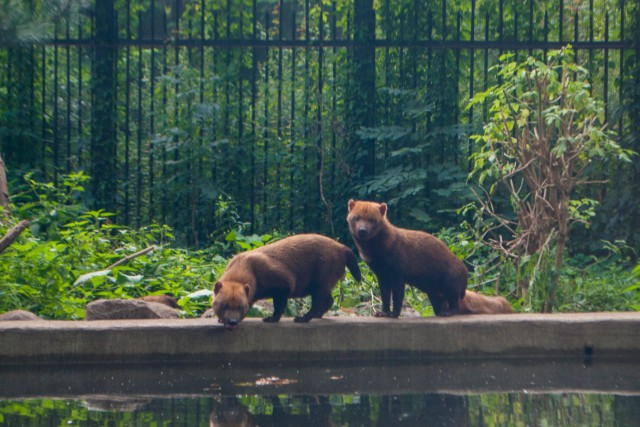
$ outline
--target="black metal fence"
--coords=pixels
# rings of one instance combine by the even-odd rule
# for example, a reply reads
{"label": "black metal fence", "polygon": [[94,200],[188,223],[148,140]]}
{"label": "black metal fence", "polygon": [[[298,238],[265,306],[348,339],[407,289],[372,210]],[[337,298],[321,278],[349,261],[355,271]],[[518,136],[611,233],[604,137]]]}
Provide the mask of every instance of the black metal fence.
{"label": "black metal fence", "polygon": [[344,1],[101,0],[82,12],[59,21],[46,43],[0,49],[0,111],[2,123],[0,148],[10,168],[38,168],[46,179],[57,181],[61,174],[84,169],[93,175],[92,195],[99,206],[119,213],[118,221],[136,226],[153,221],[172,224],[192,244],[206,243],[217,230],[248,222],[255,232],[316,230],[336,235],[335,224],[342,225],[347,198],[379,196],[403,208],[403,212],[427,222],[457,194],[451,181],[464,182],[468,155],[475,149],[468,135],[480,127],[487,111],[465,109],[468,99],[496,81],[490,70],[502,53],[512,52],[519,58],[573,44],[577,59],[591,71],[594,93],[608,104],[608,116],[622,132],[625,116],[614,113],[625,97],[622,82],[630,61],[638,61],[628,26],[636,7],[631,0],[479,1],[380,0]]}

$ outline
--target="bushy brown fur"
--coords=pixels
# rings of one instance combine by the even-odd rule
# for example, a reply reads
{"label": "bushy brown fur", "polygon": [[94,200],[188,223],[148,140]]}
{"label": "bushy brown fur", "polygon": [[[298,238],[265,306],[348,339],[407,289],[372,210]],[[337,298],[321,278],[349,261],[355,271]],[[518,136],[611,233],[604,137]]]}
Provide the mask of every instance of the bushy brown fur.
{"label": "bushy brown fur", "polygon": [[[382,310],[377,316],[398,317],[401,310],[405,292],[405,282],[427,293],[436,315],[445,316],[458,313],[459,302],[465,295],[468,272],[462,261],[458,259],[444,243],[432,235],[424,232],[399,228],[392,225],[386,217],[387,205],[371,202],[350,200],[348,204],[349,212],[347,218],[350,231],[362,258],[377,276],[381,292]],[[393,296],[393,311],[390,311],[391,296]]]}
{"label": "bushy brown fur", "polygon": [[499,296],[491,297],[482,295],[472,291],[467,290],[464,297],[460,302],[460,314],[508,314],[513,313],[513,309],[510,303],[504,298]]}
{"label": "bushy brown fur", "polygon": [[321,318],[331,307],[333,303],[331,292],[336,283],[344,274],[346,265],[356,280],[360,281],[360,272],[355,255],[349,248],[329,238],[314,234],[304,234],[289,237],[263,247],[239,254],[232,258],[223,274],[215,284],[213,309],[220,322],[232,330],[246,315],[249,309],[256,300],[273,298],[274,312],[272,316],[262,319],[267,322],[278,322],[284,312],[288,298],[312,296],[311,310],[303,316],[294,318],[295,322],[307,322],[313,318]]}

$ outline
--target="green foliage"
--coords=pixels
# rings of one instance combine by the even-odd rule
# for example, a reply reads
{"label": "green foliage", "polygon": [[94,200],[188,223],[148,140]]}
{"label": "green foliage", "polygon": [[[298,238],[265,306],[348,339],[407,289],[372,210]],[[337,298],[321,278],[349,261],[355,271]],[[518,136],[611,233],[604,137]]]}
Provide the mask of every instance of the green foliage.
{"label": "green foliage", "polygon": [[[169,227],[153,224],[136,230],[110,223],[111,212],[87,210],[79,201],[88,177],[80,173],[65,176],[60,190],[49,183],[40,183],[26,176],[26,190],[13,197],[22,203],[12,205],[14,216],[0,222],[0,235],[4,234],[12,224],[23,218],[31,219],[31,227],[22,234],[19,239],[0,255],[0,311],[23,309],[34,312],[45,318],[74,319],[84,318],[84,306],[90,301],[100,298],[131,298],[156,294],[171,294],[177,297],[185,316],[197,315],[210,305],[210,293],[195,292],[209,289],[214,278],[224,266],[225,260],[214,253],[205,251],[193,252],[168,247],[173,236]],[[157,245],[157,250],[106,271],[107,267],[116,261],[151,245]]]}
{"label": "green foliage", "polygon": [[[468,177],[477,187],[478,206],[475,211],[480,236],[514,263],[518,271],[518,284],[524,294],[540,271],[550,271],[551,275],[541,285],[548,290],[545,311],[549,311],[553,305],[564,253],[571,225],[576,222],[588,223],[595,214],[596,199],[575,196],[582,187],[595,184],[600,171],[597,166],[610,161],[630,162],[632,151],[622,148],[606,125],[604,103],[591,95],[587,70],[574,62],[575,55],[570,46],[557,51],[549,51],[547,63],[532,56],[521,62],[513,61],[513,55],[503,55],[500,65],[495,68],[501,83],[479,93],[472,99],[470,106],[488,104],[490,121],[484,125],[484,133],[473,137],[479,148],[470,156],[474,166]],[[495,200],[500,191],[508,197],[508,205],[498,208]],[[553,255],[554,263],[544,259]]]}
{"label": "green foliage", "polygon": [[71,12],[75,12],[86,3],[82,0],[61,0],[33,1],[27,2],[20,0],[6,0],[0,6],[0,47],[24,45],[41,42],[48,37],[57,21],[68,18]]}
{"label": "green foliage", "polygon": [[[31,225],[0,257],[0,312],[16,309],[28,310],[48,319],[82,319],[86,303],[99,298],[132,298],[157,294],[172,294],[178,298],[183,317],[200,316],[211,304],[211,285],[222,273],[231,254],[265,245],[282,236],[278,234],[258,236],[245,233],[246,225],[239,221],[232,203],[225,199],[220,200],[219,222],[226,227],[220,230],[219,238],[209,249],[194,251],[170,248],[174,236],[168,227],[155,224],[135,229],[111,223],[112,213],[86,209],[82,203],[83,186],[89,179],[85,174],[79,173],[65,176],[59,189],[50,183],[41,183],[26,175],[22,192],[13,196],[12,215],[0,221],[0,235],[4,235],[9,228],[23,218],[31,219]],[[630,275],[631,250],[619,243],[602,246],[610,255],[603,259],[578,255],[571,257],[562,273],[558,294],[558,309],[562,311],[640,310],[640,266]],[[463,227],[442,229],[437,235],[470,267],[469,288],[488,295],[494,294],[496,289],[517,307],[522,302],[515,299],[516,270],[510,263],[506,263],[480,241],[474,239],[473,227],[465,223]],[[333,290],[335,304],[327,315],[369,316],[379,309],[380,299],[377,278],[365,264],[360,263],[363,281],[356,283],[349,271]],[[407,286],[406,303],[425,317],[433,314],[427,295]],[[544,300],[544,292],[533,287],[522,310],[539,310]],[[157,245],[155,250],[112,269],[106,268],[115,262],[150,245]],[[290,301],[286,315],[296,315],[309,309],[309,299]],[[527,273],[532,277],[546,273],[546,264],[522,259],[523,269],[537,267]],[[257,306],[248,315],[263,317],[267,312]]]}
{"label": "green foliage", "polygon": [[[461,205],[471,200],[472,195],[465,183],[467,165],[450,161],[436,161],[445,146],[451,151],[456,151],[457,142],[466,131],[465,127],[450,125],[454,117],[449,115],[453,110],[447,107],[442,100],[435,99],[416,90],[405,90],[386,88],[381,91],[381,96],[387,97],[388,101],[397,105],[399,113],[395,124],[361,128],[357,133],[361,139],[385,148],[378,151],[378,162],[383,165],[382,170],[356,186],[357,198],[382,200],[391,206],[390,215],[398,220],[398,225],[437,229],[458,220],[452,207]],[[438,117],[439,122],[431,130],[417,124],[427,117]]]}

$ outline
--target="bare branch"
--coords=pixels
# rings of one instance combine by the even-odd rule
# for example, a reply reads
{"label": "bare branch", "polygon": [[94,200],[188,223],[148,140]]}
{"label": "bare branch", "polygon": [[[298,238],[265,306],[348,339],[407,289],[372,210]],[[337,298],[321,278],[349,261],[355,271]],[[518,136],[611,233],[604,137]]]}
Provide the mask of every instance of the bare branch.
{"label": "bare branch", "polygon": [[27,228],[29,224],[29,220],[22,220],[15,226],[8,231],[5,236],[0,239],[0,253],[1,253],[16,240],[23,231]]}
{"label": "bare branch", "polygon": [[156,249],[156,245],[152,245],[148,247],[133,254],[129,255],[114,263],[105,269],[106,270],[110,270],[131,260],[135,258],[150,252]]}

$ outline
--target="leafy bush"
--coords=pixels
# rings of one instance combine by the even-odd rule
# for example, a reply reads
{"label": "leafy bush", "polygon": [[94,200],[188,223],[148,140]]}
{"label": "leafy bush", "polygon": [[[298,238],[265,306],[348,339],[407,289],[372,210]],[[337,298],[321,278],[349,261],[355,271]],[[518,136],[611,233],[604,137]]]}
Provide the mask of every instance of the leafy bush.
{"label": "leafy bush", "polygon": [[[520,271],[524,257],[544,262],[546,270],[552,273],[537,286],[547,292],[543,310],[549,312],[556,305],[555,296],[559,285],[564,253],[568,242],[572,224],[580,222],[588,224],[591,217],[595,215],[596,200],[576,197],[579,189],[597,184],[601,171],[593,166],[612,161],[631,162],[632,152],[620,147],[613,132],[606,126],[604,102],[592,96],[588,70],[576,64],[573,50],[570,46],[548,53],[548,63],[531,56],[522,62],[513,61],[513,54],[502,55],[500,64],[494,68],[500,78],[501,83],[475,95],[469,106],[488,105],[490,120],[484,124],[483,134],[472,136],[479,146],[472,156],[473,168],[468,178],[477,184],[476,190],[478,206],[476,212],[483,240],[513,262]],[[535,277],[529,274],[518,274],[518,287],[524,297]],[[508,194],[510,209],[497,205],[494,197],[501,192]],[[553,264],[546,259],[553,255]]]}
{"label": "leafy bush", "polygon": [[[15,309],[29,310],[45,318],[74,319],[84,318],[84,308],[87,303],[98,298],[132,298],[153,294],[171,294],[177,297],[185,316],[199,315],[210,303],[210,288],[214,278],[225,265],[226,260],[210,251],[191,252],[168,247],[173,237],[168,227],[154,224],[136,230],[110,223],[113,213],[87,210],[81,202],[80,196],[89,177],[81,173],[65,176],[61,188],[56,188],[50,183],[40,183],[26,176],[26,190],[14,196],[12,200],[21,202],[12,206],[13,215],[0,222],[0,235],[4,235],[11,225],[24,218],[31,220],[31,226],[1,255],[0,272],[0,312]],[[114,262],[151,245],[156,245],[156,250],[109,270],[105,270]]]}

